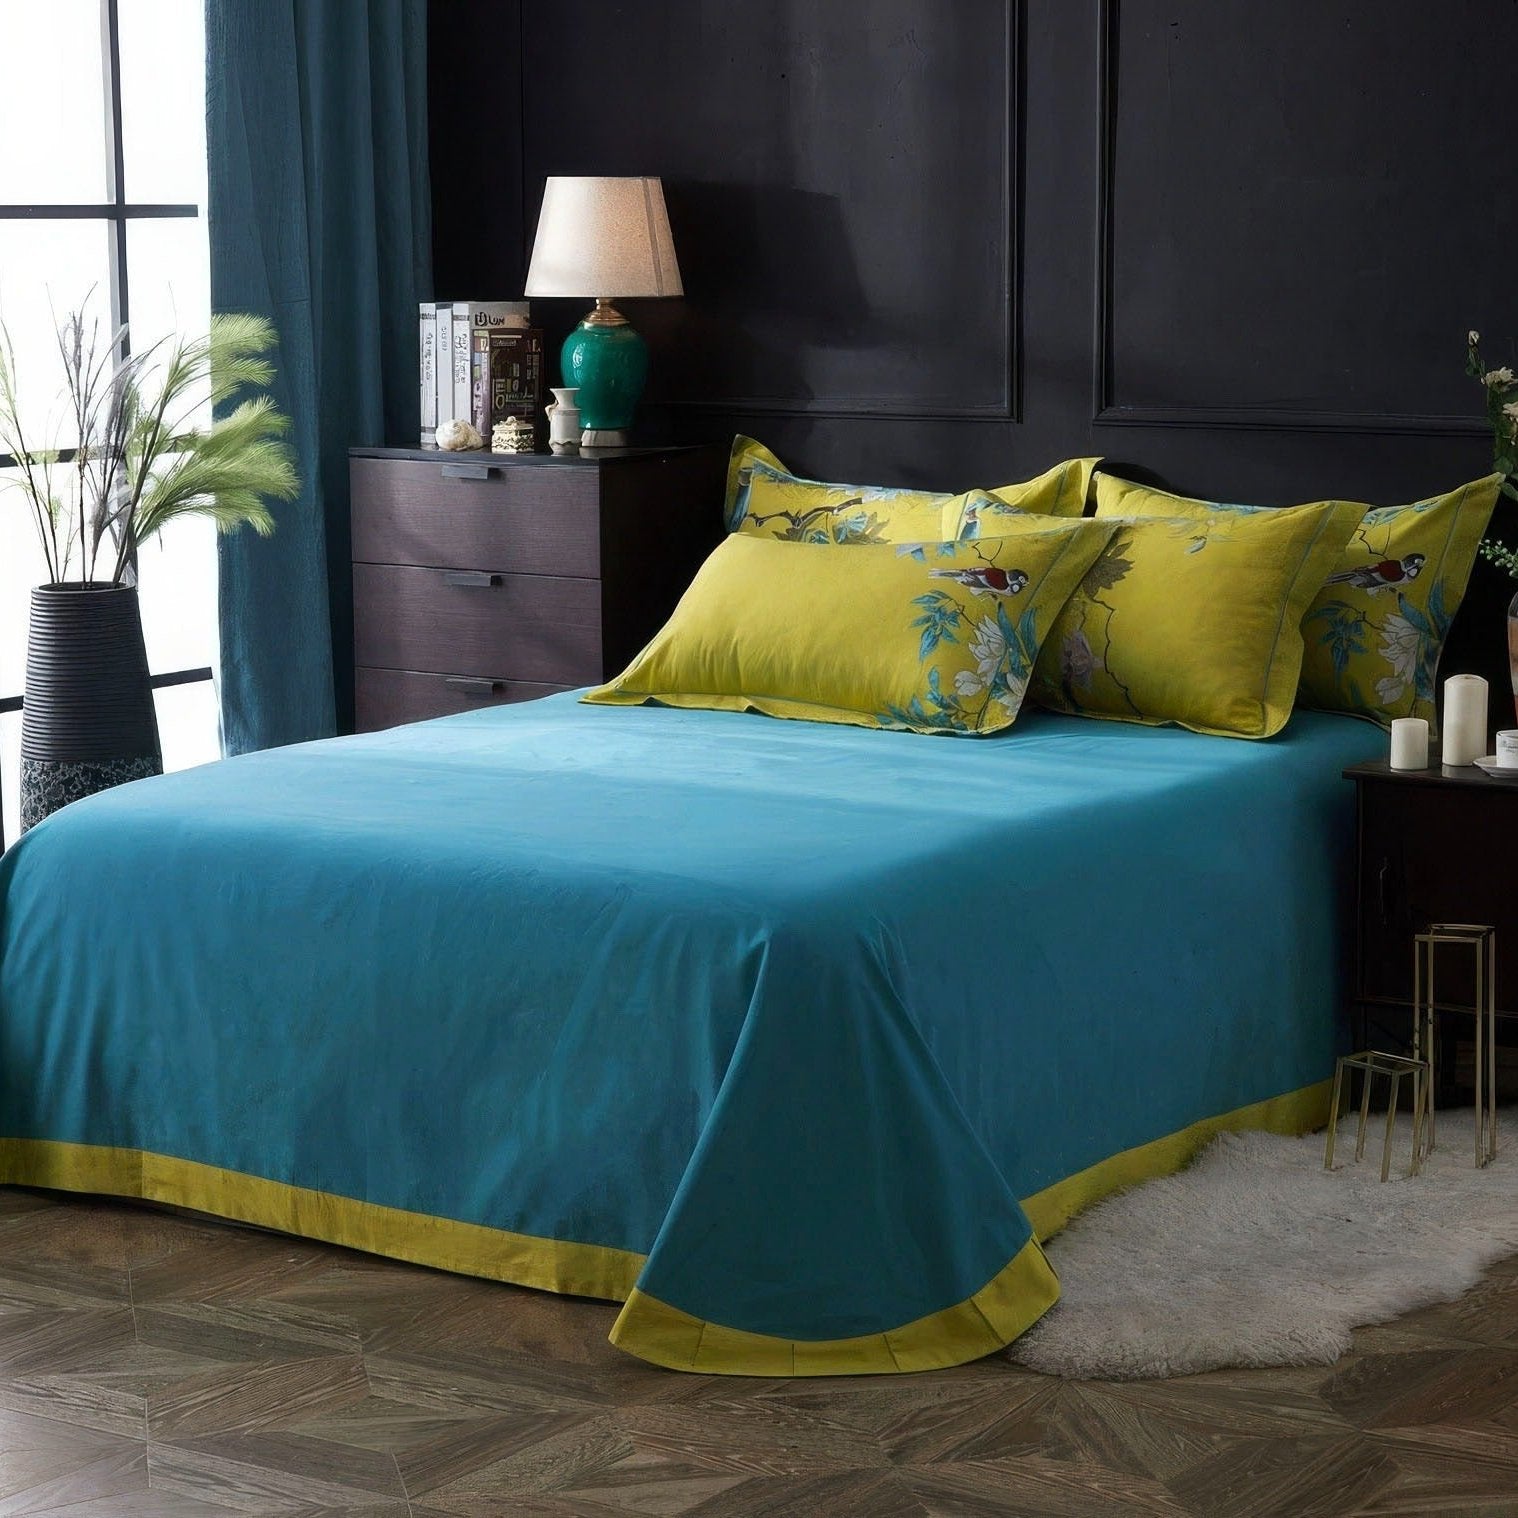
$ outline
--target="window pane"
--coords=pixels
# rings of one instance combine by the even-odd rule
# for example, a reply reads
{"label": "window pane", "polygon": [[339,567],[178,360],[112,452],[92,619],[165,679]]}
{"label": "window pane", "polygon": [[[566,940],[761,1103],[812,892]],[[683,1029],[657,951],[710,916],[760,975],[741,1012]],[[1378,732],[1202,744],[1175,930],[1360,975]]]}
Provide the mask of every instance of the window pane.
{"label": "window pane", "polygon": [[216,694],[212,681],[205,681],[160,689],[155,694],[165,772],[171,772],[220,759]]}
{"label": "window pane", "polygon": [[[217,665],[217,569],[214,525],[207,520],[186,517],[173,522],[142,547],[139,557],[139,590],[150,670],[156,674]],[[23,692],[27,623],[31,588],[46,579],[45,564],[22,494],[8,487],[15,474],[8,470],[0,475],[0,699]]]}
{"label": "window pane", "polygon": [[99,321],[98,338],[102,346],[110,341],[109,292],[110,246],[108,223],[91,221],[0,220],[0,316],[14,348],[15,376],[27,441],[31,449],[72,445],[78,438],[60,398],[63,375],[56,326],[71,310],[80,309]]}
{"label": "window pane", "polygon": [[203,218],[133,220],[127,226],[129,321],[132,350],[139,354],[165,339],[201,337],[207,330],[210,308],[208,242]]}
{"label": "window pane", "polygon": [[44,3],[4,0],[0,5],[0,196],[0,203],[97,203],[106,199],[106,127],[100,0],[48,0]]}
{"label": "window pane", "polygon": [[207,520],[187,517],[175,520],[140,549],[139,557],[139,588],[150,671],[156,674],[217,665],[217,569],[214,525]]}
{"label": "window pane", "polygon": [[19,766],[21,715],[17,713],[0,713],[0,814],[3,818],[4,839],[7,846],[15,843],[19,831]]}
{"label": "window pane", "polygon": [[204,0],[118,0],[125,195],[131,201],[205,204],[204,95],[205,62]]}
{"label": "window pane", "polygon": [[0,472],[0,699],[20,695],[24,684],[25,648],[31,588],[46,579],[44,560],[23,495],[11,487],[15,477],[12,471]]}

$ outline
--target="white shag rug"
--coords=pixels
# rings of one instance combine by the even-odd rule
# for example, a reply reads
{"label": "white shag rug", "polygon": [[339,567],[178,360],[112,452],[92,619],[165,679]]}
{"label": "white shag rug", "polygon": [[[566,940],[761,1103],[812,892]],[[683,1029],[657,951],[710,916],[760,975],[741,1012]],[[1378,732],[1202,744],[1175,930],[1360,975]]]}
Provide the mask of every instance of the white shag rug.
{"label": "white shag rug", "polygon": [[1454,1109],[1437,1113],[1437,1149],[1418,1178],[1405,1177],[1411,1137],[1410,1117],[1398,1118],[1391,1180],[1378,1181],[1384,1117],[1371,1116],[1364,1160],[1353,1164],[1355,1116],[1340,1126],[1333,1174],[1322,1169],[1324,1134],[1293,1138],[1258,1132],[1219,1135],[1186,1170],[1115,1195],[1083,1214],[1045,1247],[1063,1287],[1060,1302],[1007,1351],[1013,1359],[1038,1371],[1067,1378],[1120,1379],[1178,1376],[1226,1367],[1330,1363],[1348,1350],[1353,1327],[1382,1322],[1420,1306],[1456,1299],[1478,1281],[1487,1266],[1518,1249],[1518,1111],[1499,1113],[1497,1159],[1480,1171],[1474,1167],[1474,1112]]}

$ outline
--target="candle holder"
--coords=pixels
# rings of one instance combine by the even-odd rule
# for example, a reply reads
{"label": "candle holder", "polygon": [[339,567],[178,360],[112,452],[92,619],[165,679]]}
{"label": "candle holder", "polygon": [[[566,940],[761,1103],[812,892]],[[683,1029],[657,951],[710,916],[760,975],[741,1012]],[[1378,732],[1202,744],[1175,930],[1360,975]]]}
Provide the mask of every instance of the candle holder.
{"label": "candle holder", "polygon": [[1472,951],[1474,963],[1474,994],[1476,1107],[1475,1166],[1482,1169],[1496,1156],[1496,1008],[1495,985],[1496,937],[1492,925],[1436,923],[1414,938],[1414,1053],[1429,1071],[1429,1084],[1426,1152],[1433,1152],[1436,1137],[1433,1083],[1436,1072],[1437,1024],[1438,1009],[1435,990],[1435,953],[1440,945],[1459,945]]}
{"label": "candle holder", "polygon": [[1336,1064],[1325,1150],[1324,1169],[1332,1172],[1345,1072],[1354,1068],[1362,1072],[1362,1088],[1354,1160],[1358,1164],[1364,1156],[1373,1083],[1377,1075],[1389,1077],[1390,1087],[1382,1150],[1380,1179],[1383,1183],[1389,1180],[1393,1140],[1402,1079],[1411,1077],[1413,1104],[1412,1150],[1407,1174],[1410,1178],[1420,1173],[1426,1152],[1423,1141],[1425,1115],[1431,1101],[1431,1066],[1421,1056],[1412,1058],[1370,1050],[1340,1057]]}

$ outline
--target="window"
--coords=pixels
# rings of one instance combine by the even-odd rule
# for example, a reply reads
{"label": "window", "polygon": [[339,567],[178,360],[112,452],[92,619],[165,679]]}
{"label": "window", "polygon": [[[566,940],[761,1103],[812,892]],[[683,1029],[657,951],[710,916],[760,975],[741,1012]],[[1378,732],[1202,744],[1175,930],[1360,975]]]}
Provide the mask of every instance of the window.
{"label": "window", "polygon": [[[0,312],[12,337],[26,418],[34,434],[67,445],[53,406],[60,376],[54,318],[83,305],[99,318],[103,336],[123,322],[136,352],[169,335],[203,333],[210,318],[204,108],[204,0],[0,0]],[[166,768],[180,768],[217,757],[215,541],[210,523],[184,519],[143,548],[138,581]],[[20,717],[30,587],[44,578],[43,560],[20,495],[0,489],[0,780],[6,839],[16,837]]]}

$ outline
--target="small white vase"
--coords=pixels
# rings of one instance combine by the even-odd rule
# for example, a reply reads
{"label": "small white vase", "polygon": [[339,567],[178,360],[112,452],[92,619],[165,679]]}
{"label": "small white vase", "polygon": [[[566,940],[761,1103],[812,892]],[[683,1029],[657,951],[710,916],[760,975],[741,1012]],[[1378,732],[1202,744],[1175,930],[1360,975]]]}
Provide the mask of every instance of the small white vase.
{"label": "small white vase", "polygon": [[555,452],[578,451],[582,431],[581,414],[575,403],[579,387],[551,388],[554,399],[545,409],[550,428],[549,439],[551,450]]}

